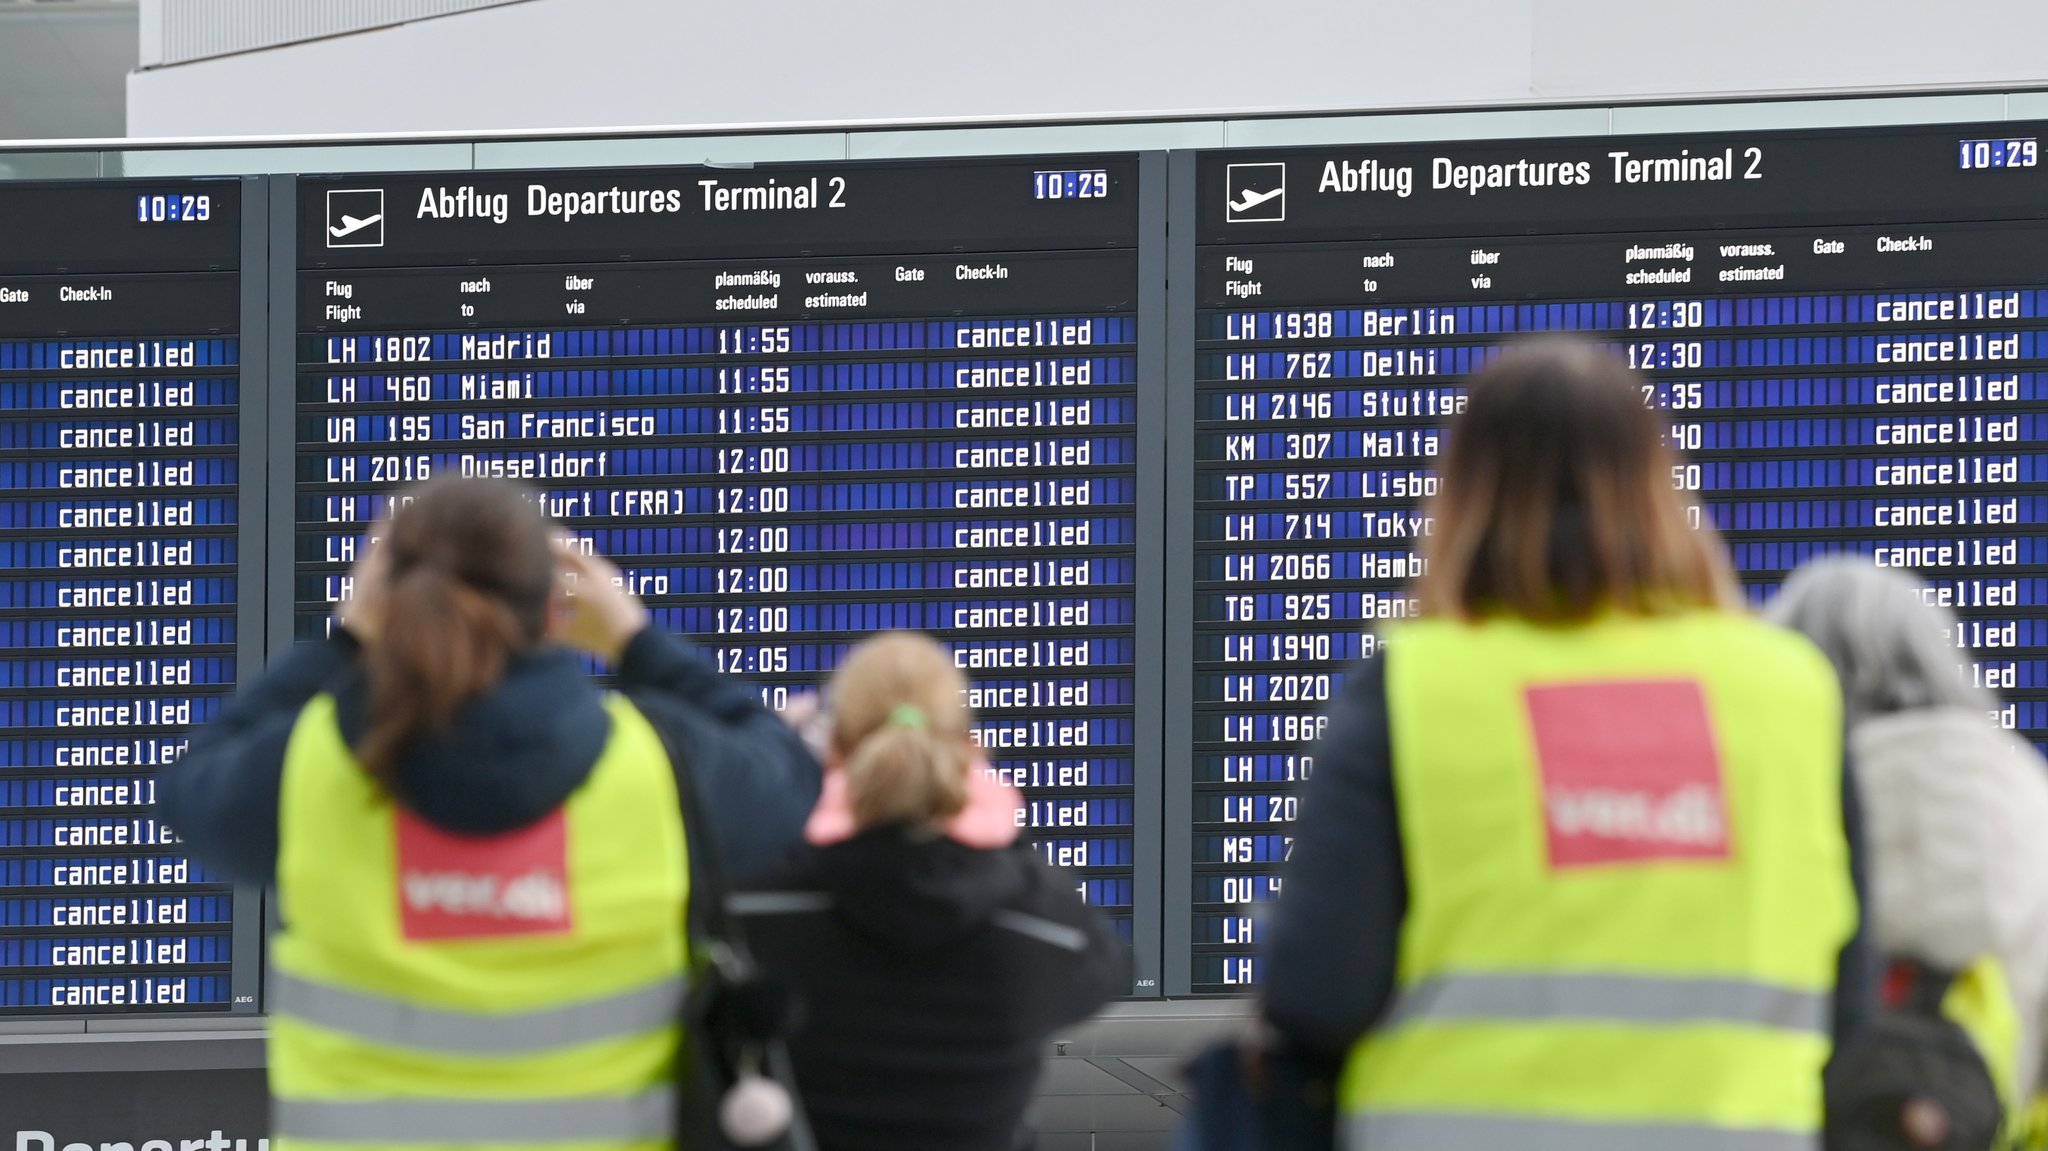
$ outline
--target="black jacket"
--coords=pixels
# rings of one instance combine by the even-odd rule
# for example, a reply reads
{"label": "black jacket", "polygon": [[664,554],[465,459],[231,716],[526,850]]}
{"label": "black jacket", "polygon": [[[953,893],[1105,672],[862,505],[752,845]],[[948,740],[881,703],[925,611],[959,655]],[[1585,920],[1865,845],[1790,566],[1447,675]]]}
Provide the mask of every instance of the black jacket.
{"label": "black jacket", "polygon": [[[601,692],[572,652],[552,648],[514,661],[500,687],[459,711],[447,733],[419,740],[399,758],[396,777],[406,805],[429,822],[455,833],[486,834],[525,826],[559,806],[586,780],[610,732]],[[798,738],[760,702],[754,687],[716,672],[677,638],[651,626],[632,639],[619,661],[618,683],[678,751],[697,787],[706,817],[715,821],[724,871],[734,876],[757,870],[794,847],[820,789],[821,772]],[[158,814],[181,836],[190,854],[232,881],[267,884],[274,880],[279,840],[279,800],[286,742],[304,704],[324,690],[334,694],[344,738],[353,746],[366,728],[367,685],[357,643],[340,632],[334,640],[298,646],[232,699],[213,723],[193,731],[186,754],[161,774]]]}
{"label": "black jacket", "polygon": [[[1330,723],[1315,752],[1316,772],[1306,787],[1281,901],[1275,905],[1267,931],[1264,995],[1267,1018],[1300,1049],[1321,1060],[1342,1061],[1356,1041],[1382,1017],[1393,996],[1400,931],[1407,911],[1408,894],[1392,771],[1383,655],[1354,666],[1330,712]],[[1874,1005],[1875,963],[1861,915],[1857,931],[1840,954],[1833,1029],[1837,1046],[1860,1030]],[[1862,825],[1851,778],[1845,769],[1844,814],[1851,868],[1859,908],[1867,904]]]}
{"label": "black jacket", "polygon": [[837,844],[811,849],[742,888],[733,900],[761,968],[800,993],[808,1016],[790,1042],[797,1083],[821,1148],[830,1151],[1007,1151],[1012,1147],[1041,1069],[1042,1046],[1056,1028],[1085,1018],[1108,999],[1130,991],[1130,951],[1063,878],[1023,845],[986,851],[889,827],[872,829]]}

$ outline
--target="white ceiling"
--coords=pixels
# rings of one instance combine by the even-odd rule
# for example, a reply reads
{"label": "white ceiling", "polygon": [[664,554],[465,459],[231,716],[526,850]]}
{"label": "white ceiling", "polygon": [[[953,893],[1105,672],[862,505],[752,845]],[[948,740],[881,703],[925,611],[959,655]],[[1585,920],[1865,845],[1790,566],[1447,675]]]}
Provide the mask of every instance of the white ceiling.
{"label": "white ceiling", "polygon": [[74,0],[67,2],[0,0],[0,140],[125,136],[126,125],[126,79],[138,56],[138,14],[134,0]]}

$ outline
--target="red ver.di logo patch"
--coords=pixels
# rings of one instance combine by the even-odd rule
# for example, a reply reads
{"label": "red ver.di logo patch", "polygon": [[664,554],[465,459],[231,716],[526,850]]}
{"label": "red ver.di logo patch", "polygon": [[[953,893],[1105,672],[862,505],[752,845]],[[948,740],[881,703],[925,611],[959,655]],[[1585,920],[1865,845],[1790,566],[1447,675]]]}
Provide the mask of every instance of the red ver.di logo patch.
{"label": "red ver.di logo patch", "polygon": [[1649,861],[1726,860],[1729,854],[1725,792],[1719,757],[1701,688],[1691,679],[1543,685],[1524,690],[1540,768],[1550,865],[1554,869]]}
{"label": "red ver.di logo patch", "polygon": [[559,811],[527,827],[495,836],[463,836],[443,831],[401,808],[396,815],[400,909],[404,937],[414,941],[461,939],[567,933],[572,927],[568,894],[566,815]]}

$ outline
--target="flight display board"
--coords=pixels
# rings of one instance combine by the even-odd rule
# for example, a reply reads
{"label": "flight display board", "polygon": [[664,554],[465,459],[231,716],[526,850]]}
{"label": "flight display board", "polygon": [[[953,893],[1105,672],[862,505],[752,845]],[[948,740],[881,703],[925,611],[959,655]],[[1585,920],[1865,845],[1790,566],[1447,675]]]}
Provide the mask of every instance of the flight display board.
{"label": "flight display board", "polygon": [[967,674],[989,770],[1023,788],[1025,838],[1134,941],[1137,996],[1244,993],[1258,982],[1258,905],[1276,898],[1323,713],[1386,623],[1407,616],[1445,422],[1463,405],[1462,379],[1513,338],[1578,331],[1637,368],[1681,461],[1672,476],[1699,522],[1718,525],[1755,600],[1812,555],[1847,548],[1926,577],[1929,597],[1958,611],[1969,676],[1999,696],[1998,722],[2048,745],[2048,463],[2048,191],[2037,124],[810,165],[0,185],[0,668],[0,1017],[255,1010],[261,903],[186,860],[150,811],[155,778],[261,655],[326,631],[364,529],[408,483],[448,473],[527,480],[578,539],[614,558],[660,619],[776,703],[820,685],[853,642],[885,627],[933,633]]}
{"label": "flight display board", "polygon": [[1143,959],[1156,950],[1157,899],[1140,906],[1136,839],[1140,738],[1136,696],[1159,662],[1139,660],[1139,425],[1142,324],[1139,283],[1140,180],[1136,157],[1075,160],[342,177],[301,180],[298,207],[295,631],[323,634],[364,528],[401,486],[442,474],[507,476],[531,483],[574,536],[613,559],[662,624],[699,642],[720,668],[757,681],[770,705],[819,685],[855,641],[880,628],[920,628],[944,642],[967,675],[989,769],[1025,792],[1025,836],[1128,934],[1141,916],[1139,987],[1157,986]]}
{"label": "flight display board", "polygon": [[1645,393],[1684,455],[1673,476],[1697,519],[1720,527],[1751,598],[1761,600],[1805,559],[1847,548],[1927,577],[1930,598],[1956,609],[1972,678],[2001,696],[2000,722],[2041,744],[2048,735],[2048,636],[2043,439],[2048,433],[2048,172],[2038,164],[2045,125],[2007,125],[1994,132],[1951,128],[1484,143],[1204,154],[1194,166],[1192,733],[1167,753],[1193,764],[1191,857],[1168,895],[1169,939],[1185,931],[1189,991],[1239,992],[1258,980],[1253,904],[1276,897],[1311,741],[1350,664],[1378,648],[1375,629],[1416,609],[1404,590],[1417,574],[1444,421],[1463,404],[1462,378],[1515,337],[1580,331],[1645,374]]}
{"label": "flight display board", "polygon": [[[237,679],[243,519],[239,370],[243,311],[241,186],[235,180],[0,186],[0,534],[0,728],[0,1017],[255,1010],[253,964],[231,973],[237,926],[255,907],[187,858],[153,812],[157,774],[182,751],[187,730],[212,718]],[[253,925],[244,922],[245,952],[253,954]]]}

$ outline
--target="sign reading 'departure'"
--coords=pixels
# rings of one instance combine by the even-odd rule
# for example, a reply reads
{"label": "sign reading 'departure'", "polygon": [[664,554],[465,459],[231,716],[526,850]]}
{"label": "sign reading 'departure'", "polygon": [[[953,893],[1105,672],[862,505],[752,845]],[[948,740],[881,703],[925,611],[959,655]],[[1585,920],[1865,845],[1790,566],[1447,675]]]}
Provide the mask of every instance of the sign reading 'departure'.
{"label": "sign reading 'departure'", "polygon": [[217,1070],[59,1074],[10,1074],[0,1092],[6,1117],[0,1119],[0,1151],[268,1151],[268,1101],[263,1070],[255,1068]]}
{"label": "sign reading 'departure'", "polygon": [[198,1137],[133,1138],[116,1141],[100,1141],[96,1143],[80,1141],[59,1142],[65,1137],[57,1133],[37,1130],[19,1130],[15,1132],[14,1151],[139,1151],[195,1151],[249,1151],[252,1141],[256,1151],[267,1151],[269,1141],[267,1137],[259,1137],[253,1140],[243,1137],[229,1138],[222,1129],[216,1128]]}

